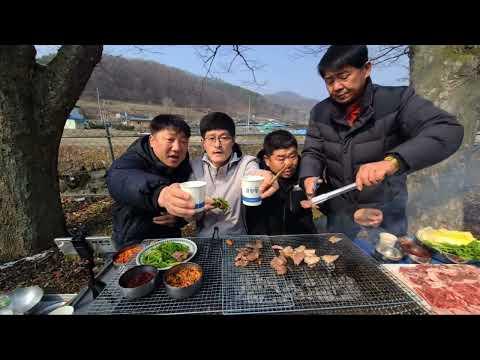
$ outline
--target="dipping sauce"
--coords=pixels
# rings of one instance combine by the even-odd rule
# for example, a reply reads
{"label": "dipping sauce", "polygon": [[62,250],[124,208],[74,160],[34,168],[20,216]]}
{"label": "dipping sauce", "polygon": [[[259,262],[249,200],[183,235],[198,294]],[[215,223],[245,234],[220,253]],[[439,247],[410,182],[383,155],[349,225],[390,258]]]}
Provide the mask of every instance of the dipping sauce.
{"label": "dipping sauce", "polygon": [[411,240],[403,240],[403,238],[400,242],[400,245],[402,249],[405,253],[414,255],[418,257],[426,258],[430,258],[431,256],[430,252],[425,248],[424,247],[417,244]]}
{"label": "dipping sauce", "polygon": [[152,280],[155,276],[155,274],[150,272],[144,272],[142,273],[136,274],[136,275],[129,279],[125,282],[125,287],[128,288],[135,288],[145,284]]}

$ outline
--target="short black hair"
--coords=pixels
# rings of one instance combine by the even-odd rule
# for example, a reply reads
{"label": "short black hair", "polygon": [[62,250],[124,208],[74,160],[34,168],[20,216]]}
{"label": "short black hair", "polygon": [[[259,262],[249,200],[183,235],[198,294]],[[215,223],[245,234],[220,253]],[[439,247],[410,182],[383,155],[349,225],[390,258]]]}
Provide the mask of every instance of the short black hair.
{"label": "short black hair", "polygon": [[323,78],[327,70],[338,70],[345,66],[349,65],[359,69],[368,61],[368,49],[366,45],[332,45],[327,50],[318,65],[318,72]]}
{"label": "short black hair", "polygon": [[263,146],[264,155],[271,156],[275,150],[282,149],[287,149],[293,146],[293,147],[298,148],[298,144],[296,139],[293,134],[288,131],[284,130],[276,130],[266,135]]}
{"label": "short black hair", "polygon": [[204,137],[206,132],[213,130],[227,130],[233,138],[235,135],[235,124],[232,118],[228,115],[224,113],[220,112],[211,112],[203,117],[200,122],[200,132],[202,137]]}
{"label": "short black hair", "polygon": [[184,119],[181,115],[167,114],[160,114],[152,119],[150,125],[151,134],[153,135],[159,131],[166,129],[172,129],[178,132],[182,132],[188,138],[190,138],[191,134],[190,126],[186,123]]}

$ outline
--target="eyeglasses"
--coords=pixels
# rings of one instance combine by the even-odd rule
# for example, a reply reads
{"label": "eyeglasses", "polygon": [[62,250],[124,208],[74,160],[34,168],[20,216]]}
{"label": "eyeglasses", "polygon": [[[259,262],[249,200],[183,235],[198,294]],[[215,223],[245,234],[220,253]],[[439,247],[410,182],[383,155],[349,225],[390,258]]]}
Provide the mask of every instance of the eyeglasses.
{"label": "eyeglasses", "polygon": [[207,137],[204,139],[207,143],[212,144],[216,144],[217,140],[221,143],[221,144],[226,143],[232,140],[232,137],[228,136],[221,136],[219,137]]}

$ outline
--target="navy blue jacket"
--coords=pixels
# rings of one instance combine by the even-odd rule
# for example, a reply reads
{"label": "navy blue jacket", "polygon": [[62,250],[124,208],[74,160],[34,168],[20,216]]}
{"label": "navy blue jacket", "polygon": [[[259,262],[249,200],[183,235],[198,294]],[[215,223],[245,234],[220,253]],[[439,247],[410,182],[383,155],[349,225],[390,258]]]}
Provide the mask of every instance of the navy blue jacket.
{"label": "navy blue jacket", "polygon": [[132,243],[137,243],[147,238],[154,238],[177,237],[181,236],[180,228],[186,224],[185,220],[179,219],[174,226],[157,225],[153,223],[153,218],[167,211],[158,206],[158,196],[163,188],[173,183],[187,181],[192,171],[190,166],[188,157],[175,169],[170,168],[163,164],[155,155],[149,144],[149,135],[135,141],[122,156],[113,162],[107,173],[107,187],[115,203],[113,207],[113,231],[112,240],[116,248]]}
{"label": "navy blue jacket", "polygon": [[[313,220],[311,209],[305,209],[301,207],[300,201],[307,199],[303,190],[295,191],[294,187],[298,182],[298,175],[299,167],[293,177],[289,179],[279,178],[279,189],[271,196],[262,200],[262,205],[255,207],[246,206],[247,214],[247,226],[249,235],[280,235],[303,234],[312,234],[317,233]],[[270,170],[264,160],[264,150],[262,150],[256,155],[261,169]]]}

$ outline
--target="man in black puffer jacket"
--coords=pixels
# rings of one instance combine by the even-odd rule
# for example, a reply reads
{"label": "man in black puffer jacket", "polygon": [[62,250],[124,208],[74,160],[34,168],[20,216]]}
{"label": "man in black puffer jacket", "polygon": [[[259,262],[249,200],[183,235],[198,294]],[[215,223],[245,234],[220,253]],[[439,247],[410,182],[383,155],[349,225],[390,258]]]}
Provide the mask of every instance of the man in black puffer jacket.
{"label": "man in black puffer jacket", "polygon": [[276,174],[284,167],[286,168],[278,178],[279,190],[270,197],[263,199],[261,205],[256,207],[247,207],[247,223],[248,233],[254,235],[277,235],[300,234],[312,234],[317,232],[313,222],[311,209],[303,209],[300,202],[307,199],[303,191],[299,188],[294,188],[298,183],[298,164],[300,160],[296,138],[290,132],[283,130],[277,130],[267,135],[264,140],[264,146],[257,156],[261,169],[268,170]]}
{"label": "man in black puffer jacket", "polygon": [[[380,226],[390,232],[399,236],[407,234],[407,219],[406,215],[407,193],[406,179],[408,174],[433,165],[452,155],[461,145],[463,137],[463,128],[452,115],[440,109],[427,100],[415,94],[413,88],[402,86],[391,87],[375,85],[370,80],[371,64],[368,60],[368,51],[365,45],[338,46],[332,45],[318,64],[318,70],[326,84],[330,97],[314,106],[312,110],[300,168],[300,183],[309,198],[314,197],[318,178],[324,180],[322,192],[336,189],[356,181],[358,191],[353,191],[327,201],[322,209],[327,214],[329,231],[345,233],[353,238],[360,228],[353,220],[364,225]],[[380,209],[383,217],[367,209]]]}
{"label": "man in black puffer jacket", "polygon": [[110,193],[115,202],[113,209],[113,232],[112,241],[117,249],[128,244],[140,242],[147,238],[154,238],[177,237],[181,236],[180,228],[187,223],[181,218],[188,218],[194,216],[194,204],[189,195],[181,191],[178,183],[187,181],[192,171],[188,160],[188,143],[190,135],[190,129],[188,125],[180,116],[172,115],[159,115],[151,121],[151,134],[137,140],[132,144],[122,156],[113,162],[107,174],[107,185]]}

